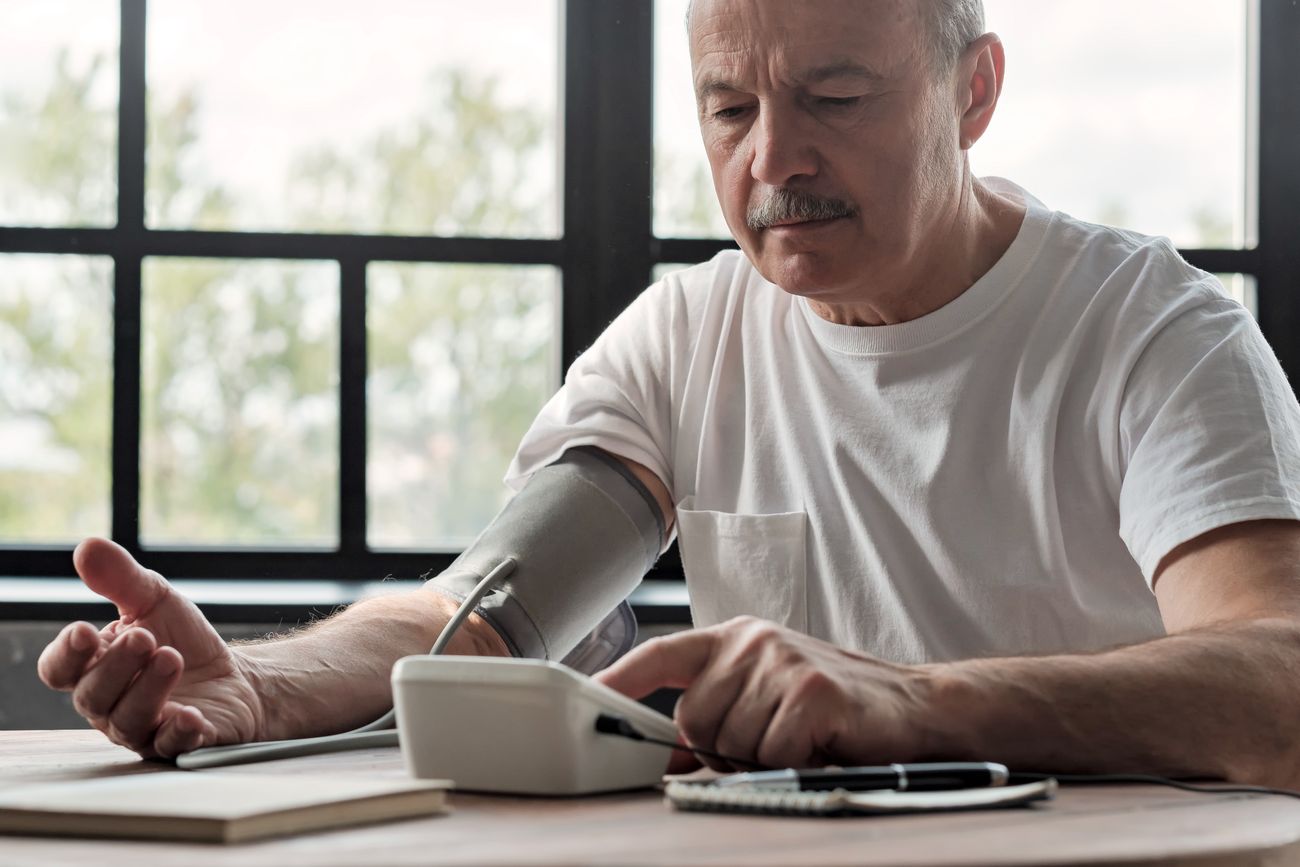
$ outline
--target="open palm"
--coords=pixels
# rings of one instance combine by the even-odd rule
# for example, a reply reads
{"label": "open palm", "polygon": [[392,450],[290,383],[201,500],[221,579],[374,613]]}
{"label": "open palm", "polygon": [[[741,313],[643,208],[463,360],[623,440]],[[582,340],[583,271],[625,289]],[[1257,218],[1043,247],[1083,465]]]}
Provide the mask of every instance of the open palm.
{"label": "open palm", "polygon": [[73,563],[87,587],[115,604],[120,617],[99,630],[84,622],[69,624],[43,652],[37,666],[41,677],[50,687],[71,692],[75,707],[92,725],[113,740],[147,757],[168,757],[203,746],[256,739],[264,726],[251,660],[232,651],[194,604],[180,595],[159,574],[141,566],[122,547],[103,539],[88,539],[75,550]]}

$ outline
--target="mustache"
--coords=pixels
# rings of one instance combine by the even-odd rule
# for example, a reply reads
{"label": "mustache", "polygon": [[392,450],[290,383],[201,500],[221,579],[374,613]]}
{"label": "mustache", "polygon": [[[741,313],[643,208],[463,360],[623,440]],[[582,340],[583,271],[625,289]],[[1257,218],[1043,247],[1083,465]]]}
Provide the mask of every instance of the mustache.
{"label": "mustache", "polygon": [[847,201],[783,187],[776,187],[760,202],[749,207],[746,214],[746,223],[751,230],[760,230],[784,222],[822,220],[856,216],[859,210]]}

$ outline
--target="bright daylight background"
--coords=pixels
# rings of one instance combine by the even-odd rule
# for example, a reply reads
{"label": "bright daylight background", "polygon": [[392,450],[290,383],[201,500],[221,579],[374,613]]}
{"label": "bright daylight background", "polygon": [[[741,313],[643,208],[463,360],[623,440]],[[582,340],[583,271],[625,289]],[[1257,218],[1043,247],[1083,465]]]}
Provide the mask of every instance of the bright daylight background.
{"label": "bright daylight background", "polygon": [[[554,237],[559,232],[560,11],[556,0],[336,0],[203,3],[149,0],[146,222],[149,228]],[[1050,205],[1080,217],[1168,236],[1184,247],[1235,247],[1249,242],[1246,0],[986,0],[989,26],[1007,42],[1008,84],[992,129],[971,155],[976,173],[1009,176]],[[329,546],[337,542],[338,271],[333,262],[155,258],[143,272],[142,533],[145,544]],[[373,263],[368,271],[369,542],[376,547],[458,548],[479,531],[506,498],[500,477],[523,429],[558,384],[559,273],[548,267]],[[113,272],[107,256],[0,255],[0,543],[61,543],[108,530]],[[0,225],[112,226],[116,210],[117,4],[103,0],[5,0],[0,38]],[[654,229],[659,236],[726,237],[696,130],[681,0],[658,0],[656,14]],[[1229,277],[1229,288],[1248,299],[1248,282]]]}

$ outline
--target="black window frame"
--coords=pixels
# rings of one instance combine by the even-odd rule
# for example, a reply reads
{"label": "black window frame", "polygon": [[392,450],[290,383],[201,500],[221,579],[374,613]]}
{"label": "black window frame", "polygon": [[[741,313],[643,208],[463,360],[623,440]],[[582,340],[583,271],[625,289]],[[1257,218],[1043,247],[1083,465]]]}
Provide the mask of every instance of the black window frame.
{"label": "black window frame", "polygon": [[[702,261],[735,244],[721,239],[659,238],[652,232],[654,5],[646,0],[565,0],[561,5],[563,235],[555,239],[152,230],[145,226],[145,87],[147,0],[121,0],[117,224],[106,228],[0,228],[0,252],[110,255],[114,264],[111,537],[157,570],[174,578],[273,578],[347,581],[416,576],[449,566],[454,553],[371,550],[366,543],[366,265],[373,261],[553,265],[562,273],[561,353],[565,367],[648,284],[654,264]],[[143,258],[155,256],[334,260],[340,273],[339,543],[336,549],[197,547],[141,547],[139,535],[141,344],[141,275]],[[1209,271],[1242,273],[1255,278],[1260,326],[1293,382],[1300,378],[1300,221],[1300,19],[1300,8],[1288,0],[1252,0],[1258,68],[1257,243],[1246,249],[1181,249],[1190,263]],[[0,574],[42,577],[71,575],[70,546],[0,545]],[[680,578],[680,565],[672,555],[663,558],[651,577]]]}

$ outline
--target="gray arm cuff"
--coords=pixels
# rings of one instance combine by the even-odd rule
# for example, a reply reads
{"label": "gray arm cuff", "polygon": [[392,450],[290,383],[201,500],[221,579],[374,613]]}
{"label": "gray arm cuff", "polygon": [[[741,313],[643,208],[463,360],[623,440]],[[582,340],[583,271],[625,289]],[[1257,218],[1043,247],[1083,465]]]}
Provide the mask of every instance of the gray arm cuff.
{"label": "gray arm cuff", "polygon": [[463,555],[448,570],[430,581],[431,587],[462,601],[486,572],[506,557],[514,558],[518,566],[505,583],[484,597],[476,611],[494,627],[515,656],[581,661],[575,668],[594,670],[627,650],[635,637],[635,620],[624,600],[657,558],[663,542],[663,518],[652,496],[620,462],[602,454],[573,449],[555,463],[538,471]]}

